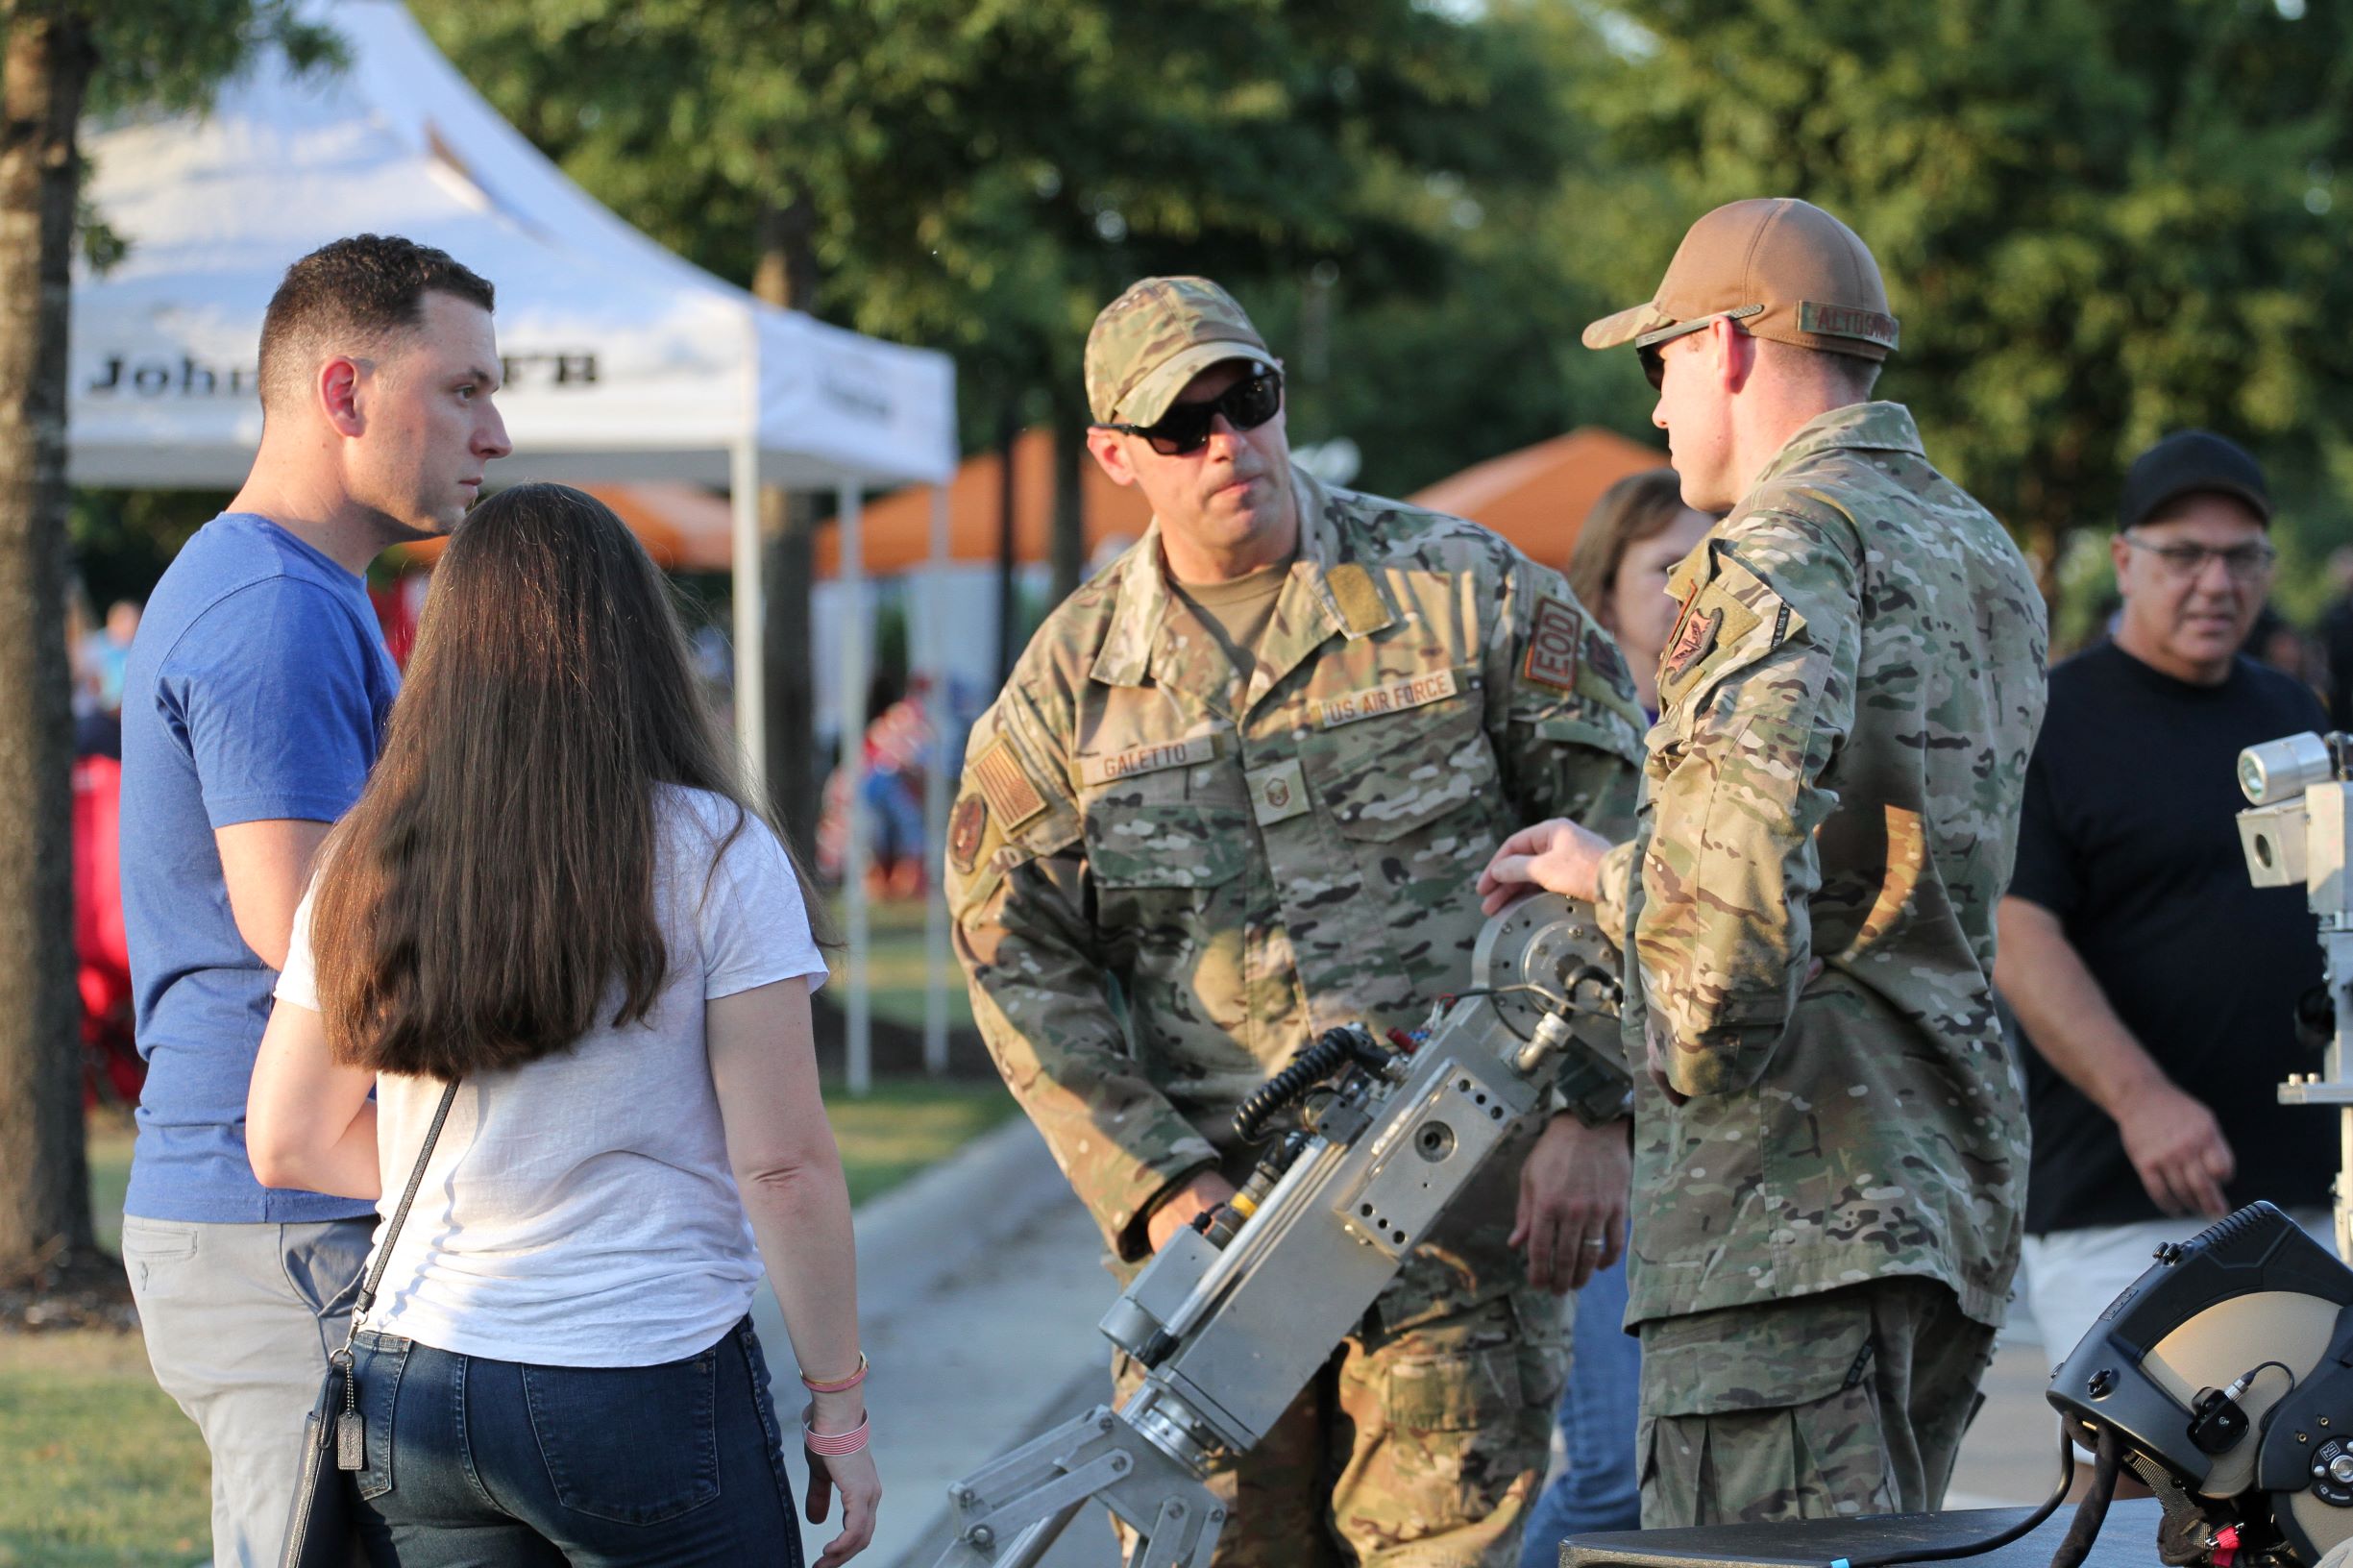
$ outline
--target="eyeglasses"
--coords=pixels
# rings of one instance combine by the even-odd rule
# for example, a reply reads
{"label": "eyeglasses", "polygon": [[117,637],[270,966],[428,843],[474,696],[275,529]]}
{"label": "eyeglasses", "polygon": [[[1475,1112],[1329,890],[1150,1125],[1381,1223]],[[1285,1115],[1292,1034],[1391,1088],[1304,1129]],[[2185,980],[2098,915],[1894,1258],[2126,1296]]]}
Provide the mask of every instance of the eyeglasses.
{"label": "eyeglasses", "polygon": [[1638,355],[1646,377],[1654,391],[1663,392],[1664,367],[1663,345],[1705,330],[1719,319],[1728,319],[1737,327],[1747,319],[1762,312],[1767,307],[1760,304],[1752,304],[1722,312],[1699,317],[1643,335],[1636,344]]}
{"label": "eyeglasses", "polygon": [[1216,416],[1222,415],[1237,431],[1253,429],[1272,419],[1282,406],[1282,375],[1278,369],[1260,365],[1255,372],[1206,402],[1173,404],[1157,423],[1147,426],[1098,421],[1094,428],[1143,437],[1160,455],[1186,455],[1206,446]]}
{"label": "eyeglasses", "polygon": [[2278,553],[2267,542],[2256,541],[2225,549],[2213,548],[2191,543],[2152,545],[2126,532],[2122,536],[2127,545],[2153,554],[2167,576],[2181,582],[2194,581],[2202,576],[2209,560],[2220,559],[2231,580],[2242,583],[2257,581],[2270,570]]}

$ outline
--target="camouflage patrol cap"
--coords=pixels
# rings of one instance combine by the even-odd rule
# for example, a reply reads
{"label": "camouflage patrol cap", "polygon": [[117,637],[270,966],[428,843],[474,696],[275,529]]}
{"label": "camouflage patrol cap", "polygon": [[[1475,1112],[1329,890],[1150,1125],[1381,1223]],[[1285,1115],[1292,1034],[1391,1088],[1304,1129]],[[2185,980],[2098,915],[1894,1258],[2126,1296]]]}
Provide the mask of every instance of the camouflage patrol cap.
{"label": "camouflage patrol cap", "polygon": [[1133,284],[1098,313],[1087,340],[1083,365],[1088,395],[1095,421],[1145,425],[1156,423],[1193,377],[1213,365],[1240,357],[1272,362],[1273,355],[1238,303],[1217,284],[1202,277],[1147,278]]}
{"label": "camouflage patrol cap", "polygon": [[1757,198],[1729,203],[1704,215],[1690,228],[1675,255],[1653,301],[1591,323],[1581,334],[1585,347],[1599,350],[1631,342],[1642,349],[1698,330],[1719,317],[1732,317],[1752,335],[1795,346],[1882,360],[1897,347],[1899,332],[1876,264],[1861,239],[1840,220],[1813,205],[1792,198]]}

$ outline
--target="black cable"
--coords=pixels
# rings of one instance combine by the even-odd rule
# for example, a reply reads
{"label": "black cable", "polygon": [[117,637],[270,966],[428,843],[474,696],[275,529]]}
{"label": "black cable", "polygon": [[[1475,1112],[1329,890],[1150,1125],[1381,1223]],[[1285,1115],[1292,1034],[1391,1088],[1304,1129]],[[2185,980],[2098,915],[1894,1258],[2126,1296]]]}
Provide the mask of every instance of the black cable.
{"label": "black cable", "polygon": [[2246,1391],[2251,1392],[2253,1381],[2264,1370],[2277,1368],[2287,1377],[2290,1386],[2266,1409],[2258,1432],[2267,1433],[2271,1418],[2289,1394],[2298,1386],[2299,1379],[2294,1370],[2277,1360],[2266,1360],[2248,1370],[2237,1381],[2246,1385]]}
{"label": "black cable", "polygon": [[2047,1520],[2065,1499],[2075,1473],[2074,1445],[2064,1418],[2060,1425],[2060,1474],[2057,1483],[2046,1501],[2026,1518],[1993,1535],[1959,1544],[1859,1558],[1838,1559],[1830,1568],[1894,1568],[1898,1565],[1947,1560],[1988,1554],[2026,1536]]}
{"label": "black cable", "polygon": [[1377,1072],[1386,1068],[1392,1054],[1355,1027],[1343,1026],[1330,1030],[1315,1042],[1301,1050],[1288,1065],[1249,1095],[1234,1115],[1233,1128],[1238,1140],[1254,1145],[1271,1134],[1264,1124],[1275,1113],[1297,1102],[1325,1079],[1354,1062]]}
{"label": "black cable", "polygon": [[2103,1426],[2098,1435],[2092,1485],[2077,1507],[2069,1531],[2054,1553],[2049,1568],[2079,1568],[2087,1556],[2105,1519],[2118,1482],[2122,1451],[2122,1435],[2118,1428]]}

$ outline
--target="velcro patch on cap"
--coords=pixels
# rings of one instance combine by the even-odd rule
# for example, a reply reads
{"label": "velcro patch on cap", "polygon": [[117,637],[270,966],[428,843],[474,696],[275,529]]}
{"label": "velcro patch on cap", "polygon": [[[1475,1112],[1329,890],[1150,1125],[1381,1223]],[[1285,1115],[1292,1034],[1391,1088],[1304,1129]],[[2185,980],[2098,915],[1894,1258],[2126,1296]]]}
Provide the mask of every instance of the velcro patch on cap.
{"label": "velcro patch on cap", "polygon": [[1814,334],[1844,337],[1874,343],[1890,350],[1898,348],[1899,323],[1892,316],[1864,308],[1801,301],[1798,312],[1800,330]]}
{"label": "velcro patch on cap", "polygon": [[1046,810],[1044,796],[1032,782],[1005,740],[1000,739],[991,744],[970,765],[969,771],[1005,831],[1012,831]]}
{"label": "velcro patch on cap", "polygon": [[1385,628],[1392,623],[1391,612],[1367,570],[1360,564],[1350,562],[1335,566],[1325,576],[1341,616],[1346,634],[1351,638],[1360,637]]}
{"label": "velcro patch on cap", "polygon": [[1582,620],[1569,604],[1552,598],[1540,598],[1535,606],[1523,671],[1525,680],[1565,692],[1575,690]]}

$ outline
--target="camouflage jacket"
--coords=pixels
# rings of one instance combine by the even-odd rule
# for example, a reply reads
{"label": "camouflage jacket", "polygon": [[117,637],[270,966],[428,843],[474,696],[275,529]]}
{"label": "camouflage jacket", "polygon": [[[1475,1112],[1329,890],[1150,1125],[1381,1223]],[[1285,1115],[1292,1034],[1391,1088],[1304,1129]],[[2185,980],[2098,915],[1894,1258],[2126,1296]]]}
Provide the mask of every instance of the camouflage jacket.
{"label": "camouflage jacket", "polygon": [[[1641,712],[1615,649],[1556,575],[1464,521],[1324,487],[1298,474],[1302,539],[1244,693],[1229,659],[1167,588],[1156,527],[1049,617],[973,735],[950,829],[946,890],[978,1021],[998,1066],[1123,1264],[1146,1256],[1143,1217],[1166,1191],[1213,1164],[1247,1171],[1227,1123],[1238,1103],[1325,1028],[1356,1020],[1381,1031],[1422,1024],[1436,995],[1462,986],[1482,919],[1473,883],[1500,838],[1523,822],[1561,812],[1631,828]],[[1391,1326],[1525,1283],[1524,1268],[1507,1248],[1518,1162],[1500,1158],[1383,1300]]]}
{"label": "camouflage jacket", "polygon": [[2025,766],[2045,706],[2046,612],[2024,561],[1998,523],[1925,461],[1912,418],[1900,405],[1879,402],[1831,410],[1804,426],[1670,579],[1682,609],[1660,664],[1661,718],[1649,734],[1645,796],[1637,836],[1603,862],[1605,927],[1630,932],[1628,1038],[1656,1037],[1670,1081],[1691,1100],[1678,1110],[1647,1083],[1638,1106],[1630,1322],[1825,1290],[1867,1278],[1918,1273],[1948,1282],[1973,1318],[1998,1322],[2019,1251],[2027,1148],[2022,1101],[1996,1022],[1992,985],[1996,905],[2013,870]]}

